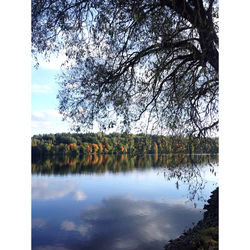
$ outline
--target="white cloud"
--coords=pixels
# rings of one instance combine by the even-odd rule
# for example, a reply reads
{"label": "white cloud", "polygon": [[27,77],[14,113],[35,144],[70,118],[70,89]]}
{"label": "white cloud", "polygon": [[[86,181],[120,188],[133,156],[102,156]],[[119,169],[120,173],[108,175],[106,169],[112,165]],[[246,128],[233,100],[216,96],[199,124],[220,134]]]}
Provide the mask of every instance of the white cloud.
{"label": "white cloud", "polygon": [[60,118],[63,116],[58,112],[60,111],[53,109],[48,110],[36,111],[32,112],[32,121],[50,121],[56,118]]}
{"label": "white cloud", "polygon": [[[70,60],[67,64],[63,65],[63,63],[65,63],[67,59],[67,57],[65,54],[65,52],[67,51],[63,50],[59,52],[57,56],[57,54],[53,54],[51,55],[49,60],[44,57],[43,55],[39,55],[38,57],[39,67],[45,69],[54,70],[58,70],[62,69],[66,66],[72,65],[74,62],[74,60]],[[34,60],[33,63],[34,66],[36,64]]]}
{"label": "white cloud", "polygon": [[36,84],[32,84],[32,91],[33,93],[46,94],[52,92],[52,88],[48,85],[42,85]]}
{"label": "white cloud", "polygon": [[37,121],[32,121],[32,127],[33,129],[37,129],[42,128],[43,130],[51,126],[51,122],[49,121],[41,121],[43,122]]}
{"label": "white cloud", "polygon": [[88,231],[88,227],[81,225],[77,226],[73,221],[69,221],[65,220],[66,221],[63,221],[61,225],[61,229],[65,230],[66,231],[74,231],[78,232],[83,235],[85,235]]}
{"label": "white cloud", "polygon": [[61,68],[62,63],[63,63],[66,58],[63,56],[59,56],[61,57],[51,59],[50,61],[44,60],[40,60],[39,62],[39,66],[44,69],[60,70]]}
{"label": "white cloud", "polygon": [[70,130],[70,126],[69,122],[65,121],[62,121],[62,116],[58,111],[54,109],[49,110],[35,111],[31,113],[32,118],[31,122],[32,128],[32,135],[37,134],[52,133],[69,132]]}

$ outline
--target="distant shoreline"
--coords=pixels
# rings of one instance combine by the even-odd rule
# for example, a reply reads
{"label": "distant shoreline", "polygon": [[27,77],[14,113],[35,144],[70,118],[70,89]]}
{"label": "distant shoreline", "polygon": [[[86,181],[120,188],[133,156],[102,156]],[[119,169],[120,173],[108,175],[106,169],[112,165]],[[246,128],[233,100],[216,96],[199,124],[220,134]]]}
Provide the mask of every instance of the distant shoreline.
{"label": "distant shoreline", "polygon": [[188,136],[167,136],[149,135],[141,134],[137,135],[113,133],[108,135],[99,133],[79,134],[72,134],[62,133],[60,134],[55,134],[39,135],[33,136],[31,140],[32,152],[32,157],[38,157],[58,155],[65,155],[72,156],[98,154],[128,154],[132,155],[151,154],[197,154],[217,154],[219,151],[219,143],[218,138],[200,138]]}

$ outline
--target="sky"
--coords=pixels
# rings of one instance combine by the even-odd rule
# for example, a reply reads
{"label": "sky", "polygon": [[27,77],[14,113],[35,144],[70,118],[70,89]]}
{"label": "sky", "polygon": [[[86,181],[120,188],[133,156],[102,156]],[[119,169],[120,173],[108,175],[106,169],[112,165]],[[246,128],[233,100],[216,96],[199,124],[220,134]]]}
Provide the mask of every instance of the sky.
{"label": "sky", "polygon": [[32,64],[31,75],[31,135],[51,133],[68,132],[70,131],[70,124],[66,121],[62,121],[62,115],[58,111],[59,101],[56,97],[58,93],[59,86],[57,82],[57,77],[60,73],[60,67],[62,58],[53,58],[49,62],[42,60],[39,61],[39,67],[35,68]]}
{"label": "sky", "polygon": [[[52,55],[51,54],[50,61],[45,60],[42,56],[39,56],[39,68],[34,67],[36,61],[32,60],[31,67],[31,136],[41,134],[57,133],[66,132],[72,132],[71,127],[72,124],[68,121],[62,121],[62,115],[58,112],[59,102],[57,98],[59,87],[57,79],[60,74],[62,69],[61,65],[66,58],[62,54],[58,56]],[[89,132],[97,132],[99,131],[97,123],[94,123],[93,129]],[[117,131],[116,128],[105,131],[109,133]]]}

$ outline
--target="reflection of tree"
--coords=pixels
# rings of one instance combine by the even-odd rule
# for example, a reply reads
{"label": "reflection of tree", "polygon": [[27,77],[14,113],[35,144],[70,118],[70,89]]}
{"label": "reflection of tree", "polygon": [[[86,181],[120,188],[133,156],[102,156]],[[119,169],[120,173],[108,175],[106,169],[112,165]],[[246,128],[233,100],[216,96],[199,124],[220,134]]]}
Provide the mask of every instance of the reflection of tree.
{"label": "reflection of tree", "polygon": [[[175,161],[179,159],[182,163],[177,167],[173,168],[172,166],[166,165],[165,169],[164,170],[164,176],[169,180],[173,179],[177,179],[176,184],[176,188],[179,189],[182,182],[182,184],[184,184],[188,185],[188,198],[191,202],[197,199],[199,201],[207,201],[204,199],[203,192],[204,188],[205,190],[206,182],[202,175],[202,166],[201,162],[197,159],[198,154],[196,157],[191,157],[191,156],[184,158],[175,157]],[[216,159],[214,160],[210,155],[206,155],[206,163],[209,167],[209,171],[216,176],[215,166],[217,165],[217,160]],[[194,206],[196,206],[196,203],[194,203]]]}
{"label": "reflection of tree", "polygon": [[[196,175],[195,169],[193,167],[197,165],[205,165],[209,164],[213,165],[218,160],[216,155],[193,155],[191,158],[186,155],[181,154],[171,155],[150,155],[130,156],[126,154],[117,156],[113,155],[84,155],[86,156],[71,158],[73,157],[63,157],[59,158],[55,157],[36,160],[32,162],[32,173],[47,174],[89,173],[103,173],[107,171],[115,173],[118,172],[123,172],[130,171],[136,169],[141,169],[141,170],[149,168],[165,167],[174,174],[181,167],[186,166],[190,172],[190,174]],[[176,174],[177,178],[178,176],[177,172]]]}
{"label": "reflection of tree", "polygon": [[208,166],[211,173],[217,175],[214,166],[217,165],[218,159],[218,155],[186,155],[182,154],[168,155],[164,155],[158,154],[150,155],[130,156],[125,154],[123,155],[87,155],[82,157],[72,158],[68,157],[43,159],[32,163],[32,173],[37,174],[44,174],[48,175],[52,174],[56,175],[77,174],[102,174],[106,172],[116,173],[132,171],[136,169],[142,171],[151,168],[159,168],[159,171],[164,175],[167,180],[176,180],[176,188],[179,189],[184,185],[188,187],[188,199],[193,202],[196,200],[201,201],[205,201],[203,193],[206,183],[202,175],[203,166]]}

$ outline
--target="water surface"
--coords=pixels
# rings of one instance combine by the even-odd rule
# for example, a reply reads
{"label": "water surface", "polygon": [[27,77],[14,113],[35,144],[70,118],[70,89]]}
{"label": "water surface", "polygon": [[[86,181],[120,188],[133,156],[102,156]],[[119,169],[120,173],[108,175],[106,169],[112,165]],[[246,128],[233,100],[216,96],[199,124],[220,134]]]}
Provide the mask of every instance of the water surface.
{"label": "water surface", "polygon": [[32,169],[32,249],[42,250],[89,249],[101,250],[120,249],[162,249],[169,240],[177,237],[185,230],[201,219],[203,214],[203,206],[210,194],[217,187],[218,160],[216,156],[200,155],[193,156],[190,160],[189,156],[179,155],[148,155],[132,157],[126,156],[93,155],[78,159],[51,159],[33,160]]}

